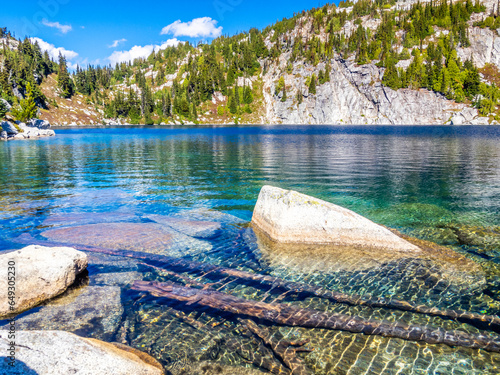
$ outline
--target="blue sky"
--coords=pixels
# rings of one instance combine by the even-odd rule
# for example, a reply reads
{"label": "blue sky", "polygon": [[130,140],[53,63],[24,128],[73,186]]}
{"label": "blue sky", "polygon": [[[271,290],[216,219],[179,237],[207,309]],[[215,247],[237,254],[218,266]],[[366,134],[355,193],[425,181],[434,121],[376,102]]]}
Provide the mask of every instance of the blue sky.
{"label": "blue sky", "polygon": [[160,1],[144,0],[138,1],[94,0],[81,1],[71,0],[23,0],[3,2],[0,17],[0,26],[9,28],[19,38],[26,36],[39,38],[40,44],[55,56],[60,50],[67,56],[70,64],[98,63],[102,65],[143,54],[153,49],[183,41],[196,42],[200,40],[210,41],[212,37],[221,34],[231,35],[254,27],[263,28],[279,19],[292,16],[296,12],[324,5],[329,1],[317,0],[291,0],[285,1],[253,0],[212,0],[184,2],[180,1]]}

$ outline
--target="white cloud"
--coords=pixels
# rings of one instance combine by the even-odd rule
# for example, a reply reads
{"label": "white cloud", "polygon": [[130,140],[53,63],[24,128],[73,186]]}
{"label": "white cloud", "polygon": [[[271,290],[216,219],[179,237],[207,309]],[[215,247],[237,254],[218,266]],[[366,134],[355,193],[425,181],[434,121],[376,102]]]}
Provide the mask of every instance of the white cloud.
{"label": "white cloud", "polygon": [[216,26],[218,22],[209,17],[203,17],[194,19],[188,22],[182,22],[178,20],[162,29],[161,35],[172,34],[176,37],[179,36],[185,36],[194,38],[201,37],[217,38],[222,34],[223,26],[218,27]]}
{"label": "white cloud", "polygon": [[48,27],[55,28],[56,28],[62,32],[64,34],[65,34],[72,30],[72,26],[70,25],[63,25],[58,22],[50,22],[46,19],[42,19],[42,24]]}
{"label": "white cloud", "polygon": [[66,57],[67,60],[71,60],[77,57],[78,53],[75,52],[70,50],[66,50],[66,49],[62,47],[57,47],[57,49],[54,45],[47,42],[39,38],[30,38],[30,39],[33,43],[38,42],[39,45],[42,51],[47,51],[50,57],[55,60],[57,61],[58,57],[59,57],[59,53]]}
{"label": "white cloud", "polygon": [[122,38],[124,39],[115,40],[112,44],[107,47],[111,48],[115,48],[119,46],[118,45],[122,43],[127,42],[127,39],[126,39]]}
{"label": "white cloud", "polygon": [[170,39],[160,45],[133,46],[130,50],[126,51],[115,51],[108,59],[112,64],[116,64],[116,63],[132,61],[137,58],[146,58],[154,51],[165,49],[169,47],[176,46],[182,42],[174,38],[175,39]]}

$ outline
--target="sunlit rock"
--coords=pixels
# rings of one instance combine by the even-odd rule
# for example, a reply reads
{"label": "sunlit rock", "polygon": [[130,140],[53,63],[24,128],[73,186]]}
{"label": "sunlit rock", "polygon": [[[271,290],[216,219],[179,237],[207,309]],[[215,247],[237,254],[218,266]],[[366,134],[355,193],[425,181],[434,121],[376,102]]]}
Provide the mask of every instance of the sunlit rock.
{"label": "sunlit rock", "polygon": [[[0,267],[2,274],[0,278],[0,316],[4,316],[25,311],[45,301],[61,294],[75,281],[77,275],[87,268],[88,262],[86,254],[71,248],[50,248],[39,246],[30,246],[23,249],[6,254],[0,255]],[[9,285],[16,289],[10,289],[14,292],[9,300]],[[15,304],[8,304],[14,300]]]}
{"label": "sunlit rock", "polygon": [[261,191],[254,212],[252,221],[253,225],[265,233],[273,240],[280,243],[325,244],[394,250],[403,252],[416,253],[420,252],[419,248],[397,236],[387,229],[347,209],[306,195],[269,186],[265,186]]}
{"label": "sunlit rock", "polygon": [[[10,366],[6,357],[0,363],[0,373],[14,375],[57,375],[78,374],[151,375],[160,375],[164,374],[161,364],[148,355],[135,349],[119,344],[112,344],[97,340],[79,337],[71,333],[58,331],[18,331],[16,335],[16,345],[14,366]],[[0,335],[0,344],[4,351],[4,357],[9,346],[8,331],[2,331]]]}

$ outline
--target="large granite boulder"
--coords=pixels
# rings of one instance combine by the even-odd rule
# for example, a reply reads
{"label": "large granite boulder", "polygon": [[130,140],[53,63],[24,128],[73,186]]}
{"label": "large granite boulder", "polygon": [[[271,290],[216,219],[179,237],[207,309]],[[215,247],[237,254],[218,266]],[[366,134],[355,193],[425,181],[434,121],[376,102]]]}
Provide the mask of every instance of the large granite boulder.
{"label": "large granite boulder", "polygon": [[19,133],[18,129],[15,126],[15,125],[8,121],[5,121],[1,122],[1,124],[2,129],[10,136],[11,135],[15,135]]}
{"label": "large granite boulder", "polygon": [[0,374],[19,375],[66,375],[70,374],[81,375],[105,375],[109,374],[120,375],[163,375],[164,371],[160,363],[149,355],[127,346],[119,344],[112,344],[92,339],[82,338],[71,333],[56,331],[16,331],[16,345],[14,366],[10,366],[11,359],[4,353],[9,353],[10,340],[8,338],[8,331],[0,331],[0,343],[4,356],[0,361]]}
{"label": "large granite boulder", "polygon": [[[0,255],[0,317],[22,312],[36,306],[42,302],[59,295],[75,282],[76,276],[86,269],[88,262],[86,254],[71,248],[50,248],[39,246],[29,246],[24,249]],[[12,296],[15,302],[14,306],[9,305],[9,286],[14,287],[16,291]]]}
{"label": "large granite boulder", "polygon": [[329,244],[343,246],[351,246],[367,248],[378,248],[386,250],[395,250],[400,252],[417,253],[421,251],[418,247],[401,238],[385,228],[345,208],[299,193],[269,186],[265,186],[261,191],[254,212],[252,222],[254,226],[266,234],[274,241],[279,243],[302,244]]}

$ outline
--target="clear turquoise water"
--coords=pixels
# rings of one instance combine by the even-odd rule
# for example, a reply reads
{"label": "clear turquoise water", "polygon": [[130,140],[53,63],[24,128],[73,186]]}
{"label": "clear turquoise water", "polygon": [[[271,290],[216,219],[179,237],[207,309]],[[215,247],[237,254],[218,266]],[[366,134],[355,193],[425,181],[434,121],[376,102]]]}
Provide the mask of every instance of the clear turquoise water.
{"label": "clear turquoise water", "polygon": [[[385,295],[448,308],[458,308],[497,315],[500,298],[500,233],[500,127],[327,127],[282,126],[277,127],[127,128],[57,130],[57,137],[35,141],[0,143],[0,251],[23,247],[14,239],[26,232],[38,239],[46,229],[72,224],[64,221],[47,224],[46,220],[63,214],[86,213],[90,223],[103,221],[96,214],[107,213],[109,222],[123,214],[124,221],[145,222],[149,214],[189,216],[193,210],[212,210],[239,218],[243,223],[227,222],[218,236],[209,240],[212,251],[192,256],[188,259],[236,267],[368,296]],[[431,240],[450,247],[480,264],[486,275],[486,284],[467,293],[458,288],[428,285],[404,270],[393,275],[382,268],[376,272],[353,270],[309,273],[281,264],[277,265],[263,255],[251,230],[246,227],[261,187],[268,184],[295,190],[347,207],[373,220],[418,238]],[[121,299],[124,309],[119,321],[110,333],[91,326],[74,331],[87,336],[124,342],[150,353],[175,375],[183,368],[210,359],[220,364],[251,368],[250,364],[221,343],[219,338],[233,334],[238,323],[209,311],[200,315],[176,304],[141,295],[122,285]],[[302,355],[312,373],[323,374],[401,373],[494,374],[499,372],[500,356],[483,351],[423,344],[322,330],[279,327],[269,327],[286,336],[310,338],[314,352]],[[324,310],[478,332],[478,328],[459,323],[407,313],[338,305],[315,299],[285,299],[285,301]],[[109,285],[96,279],[98,274],[129,272],[129,268],[101,261],[90,265],[88,285]],[[253,299],[266,298],[270,295],[252,286],[233,285],[225,286],[225,291]],[[178,317],[179,311],[200,321],[208,327],[215,320],[223,323],[220,329],[195,330]],[[159,271],[135,265],[134,271],[146,279],[169,280]],[[237,336],[242,347],[254,345]],[[67,328],[56,321],[49,328]],[[32,328],[48,328],[37,322]],[[218,355],[208,355],[218,346]]]}

